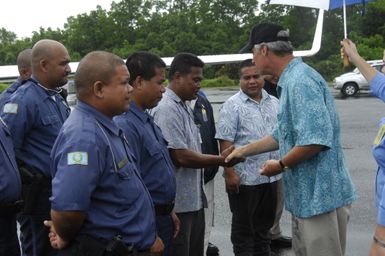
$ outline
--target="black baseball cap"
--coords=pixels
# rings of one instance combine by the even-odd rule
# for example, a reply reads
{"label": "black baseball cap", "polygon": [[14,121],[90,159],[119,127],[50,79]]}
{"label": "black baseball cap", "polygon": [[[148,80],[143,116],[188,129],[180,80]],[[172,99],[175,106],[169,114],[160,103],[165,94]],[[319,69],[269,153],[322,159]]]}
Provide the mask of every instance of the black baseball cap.
{"label": "black baseball cap", "polygon": [[252,47],[253,49],[254,45],[259,44],[265,42],[265,43],[279,41],[289,41],[289,37],[287,36],[278,36],[279,31],[286,31],[283,27],[277,24],[271,23],[261,23],[254,26],[250,34],[249,41],[239,52],[240,53],[248,53],[252,52]]}

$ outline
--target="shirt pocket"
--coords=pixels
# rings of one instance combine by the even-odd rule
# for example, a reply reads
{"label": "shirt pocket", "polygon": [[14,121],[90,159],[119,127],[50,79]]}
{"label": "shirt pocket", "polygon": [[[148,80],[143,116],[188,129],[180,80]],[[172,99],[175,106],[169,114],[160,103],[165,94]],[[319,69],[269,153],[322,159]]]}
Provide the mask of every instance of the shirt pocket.
{"label": "shirt pocket", "polygon": [[53,115],[44,115],[41,119],[42,124],[45,126],[54,126],[60,122],[59,118],[57,117],[59,116]]}
{"label": "shirt pocket", "polygon": [[[160,145],[158,141],[147,141],[147,140],[143,143],[145,143],[145,148],[148,155],[153,159],[157,159],[162,158],[162,147],[164,148],[163,150],[165,150],[167,146],[166,144],[162,145]],[[163,143],[165,143],[164,141]]]}
{"label": "shirt pocket", "polygon": [[114,162],[112,168],[111,166],[111,171],[121,180],[126,180],[131,179],[135,166],[132,162],[131,163],[127,157],[125,157],[115,163]]}

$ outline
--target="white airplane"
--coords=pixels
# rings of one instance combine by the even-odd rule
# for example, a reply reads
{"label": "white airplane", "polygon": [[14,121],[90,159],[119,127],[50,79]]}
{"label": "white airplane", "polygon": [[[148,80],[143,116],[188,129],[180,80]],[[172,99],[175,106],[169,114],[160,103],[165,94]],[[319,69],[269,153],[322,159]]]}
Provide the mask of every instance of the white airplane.
{"label": "white airplane", "polygon": [[[323,26],[324,10],[319,9],[319,12],[315,32],[313,41],[311,49],[305,50],[294,51],[294,56],[302,57],[315,55],[319,51],[321,46],[322,32]],[[248,54],[233,54],[211,55],[207,55],[197,56],[206,64],[215,64],[238,63],[248,58],[252,58],[252,53]],[[11,82],[16,80],[19,75],[17,65],[6,65],[4,66],[0,66],[0,82]],[[69,64],[73,74],[76,70],[79,62],[71,62]],[[174,57],[164,57],[163,60],[169,67]]]}

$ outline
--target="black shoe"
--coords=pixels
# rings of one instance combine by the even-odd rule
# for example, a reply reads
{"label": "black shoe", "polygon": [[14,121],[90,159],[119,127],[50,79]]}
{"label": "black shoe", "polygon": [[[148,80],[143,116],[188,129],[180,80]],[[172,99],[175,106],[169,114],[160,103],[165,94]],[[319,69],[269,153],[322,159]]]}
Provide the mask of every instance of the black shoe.
{"label": "black shoe", "polygon": [[271,245],[270,246],[274,248],[274,247],[279,248],[291,248],[292,244],[292,238],[287,236],[280,236],[280,237],[276,239],[272,239],[271,241]]}
{"label": "black shoe", "polygon": [[208,245],[208,247],[206,253],[207,256],[219,256],[219,251],[218,247],[213,244],[209,242]]}

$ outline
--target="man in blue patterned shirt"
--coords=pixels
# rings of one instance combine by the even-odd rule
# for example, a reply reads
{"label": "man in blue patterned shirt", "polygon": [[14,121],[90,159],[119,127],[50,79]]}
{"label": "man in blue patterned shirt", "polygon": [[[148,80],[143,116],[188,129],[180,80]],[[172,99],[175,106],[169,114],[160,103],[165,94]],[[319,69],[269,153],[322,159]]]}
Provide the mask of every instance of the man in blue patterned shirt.
{"label": "man in blue patterned shirt", "polygon": [[[281,175],[269,177],[260,175],[259,170],[268,159],[278,159],[278,151],[273,151],[249,158],[244,162],[232,167],[224,167],[224,173],[226,188],[228,193],[230,209],[232,213],[231,240],[233,244],[234,255],[270,255],[270,240],[268,234],[274,222],[276,212],[277,196],[277,180],[281,179]],[[242,146],[270,134],[276,122],[279,102],[277,98],[271,96],[263,89],[264,79],[250,58],[240,63],[240,91],[228,99],[223,105],[220,111],[216,137],[220,142],[220,147],[222,151],[232,145],[237,147]]]}
{"label": "man in blue patterned shirt", "polygon": [[289,32],[279,25],[268,23],[263,23],[255,26],[251,32],[249,42],[240,52],[253,52],[254,63],[263,75],[267,74],[279,77],[278,86],[278,94],[280,98],[280,104],[278,114],[278,121],[271,135],[235,150],[226,160],[230,160],[234,156],[248,156],[279,149],[281,160],[268,160],[261,171],[261,175],[272,176],[283,172],[285,199],[286,209],[292,213],[293,249],[296,255],[307,255],[316,256],[326,255],[341,256],[345,254],[347,224],[349,217],[350,206],[356,197],[352,182],[345,161],[340,143],[339,118],[327,84],[320,74],[297,58],[293,57],[293,48],[289,40]]}

